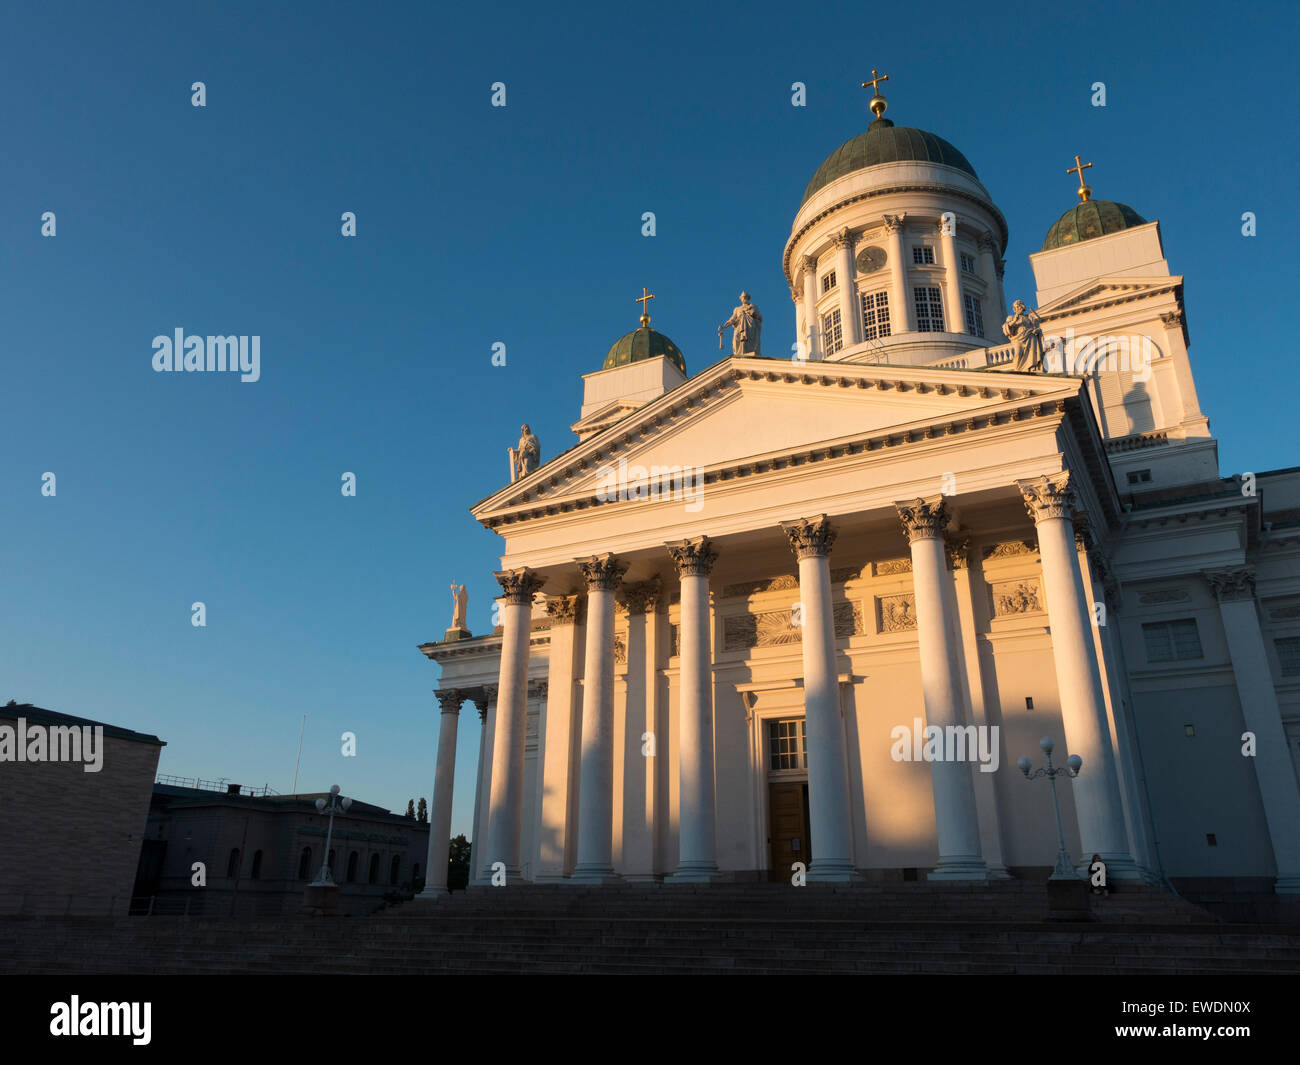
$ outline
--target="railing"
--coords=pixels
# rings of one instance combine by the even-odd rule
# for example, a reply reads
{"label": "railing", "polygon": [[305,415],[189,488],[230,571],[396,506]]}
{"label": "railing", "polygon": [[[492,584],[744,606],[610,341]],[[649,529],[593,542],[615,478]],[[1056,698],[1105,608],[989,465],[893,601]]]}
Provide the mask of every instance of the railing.
{"label": "railing", "polygon": [[[205,780],[201,778],[190,778],[161,774],[155,778],[155,783],[165,785],[201,790],[227,793],[230,785],[226,778],[216,781]],[[238,794],[242,796],[279,796],[280,793],[266,785],[260,788],[250,788],[240,785]]]}

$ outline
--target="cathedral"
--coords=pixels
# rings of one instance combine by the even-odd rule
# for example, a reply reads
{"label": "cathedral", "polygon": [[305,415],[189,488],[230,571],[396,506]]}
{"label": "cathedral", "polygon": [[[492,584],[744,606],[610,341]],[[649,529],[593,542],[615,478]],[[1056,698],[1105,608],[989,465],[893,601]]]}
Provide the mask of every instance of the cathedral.
{"label": "cathedral", "polygon": [[[459,710],[472,703],[482,730],[472,826],[474,884],[882,879],[971,881],[1082,872],[1099,857],[1110,880],[1300,894],[1300,469],[1223,476],[1192,373],[1182,279],[1165,261],[1160,224],[1123,203],[1094,198],[1076,156],[1077,195],[1030,257],[1037,293],[1008,307],[1002,279],[1009,224],[963,152],[937,134],[893,123],[873,70],[870,124],[812,172],[781,257],[795,311],[795,336],[773,339],[746,293],[731,316],[732,354],[702,369],[650,322],[650,291],[642,289],[640,323],[584,378],[573,447],[547,458],[528,429],[510,456],[510,481],[470,509],[503,543],[497,628],[477,637],[466,629],[463,588],[446,636],[419,649],[441,667],[439,736],[425,897],[444,895]],[[1032,771],[1052,765],[1059,804]]]}

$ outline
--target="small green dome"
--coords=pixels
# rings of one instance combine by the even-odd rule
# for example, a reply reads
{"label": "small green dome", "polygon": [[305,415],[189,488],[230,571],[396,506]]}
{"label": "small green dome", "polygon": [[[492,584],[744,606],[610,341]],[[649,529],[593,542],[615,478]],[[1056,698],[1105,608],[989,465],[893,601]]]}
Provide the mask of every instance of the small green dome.
{"label": "small green dome", "polygon": [[979,180],[973,167],[962,153],[950,143],[930,132],[908,127],[897,127],[889,119],[879,118],[869,124],[867,131],[847,141],[829,155],[814,174],[806,188],[802,203],[806,203],[819,190],[845,175],[880,164],[901,161],[929,162],[953,167]]}
{"label": "small green dome", "polygon": [[668,358],[685,376],[687,372],[683,355],[676,345],[666,336],[645,325],[622,337],[612,345],[602,365],[603,370],[639,361],[643,361],[661,356]]}
{"label": "small green dome", "polygon": [[1127,205],[1110,201],[1088,199],[1078,204],[1062,215],[1050,229],[1045,239],[1041,250],[1046,251],[1121,231],[1125,229],[1146,224],[1145,220]]}

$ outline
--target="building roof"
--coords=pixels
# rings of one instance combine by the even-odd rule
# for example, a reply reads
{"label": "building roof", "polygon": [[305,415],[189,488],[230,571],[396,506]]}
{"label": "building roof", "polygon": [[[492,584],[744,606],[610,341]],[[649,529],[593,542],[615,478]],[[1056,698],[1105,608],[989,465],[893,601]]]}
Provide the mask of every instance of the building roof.
{"label": "building roof", "polygon": [[103,736],[160,746],[167,745],[155,735],[142,733],[94,720],[56,712],[25,703],[12,702],[0,706],[0,718],[15,720],[21,717],[31,724],[37,724],[49,727],[99,727],[103,729]]}
{"label": "building roof", "polygon": [[1041,250],[1046,251],[1092,239],[1134,227],[1146,224],[1146,220],[1128,205],[1111,201],[1089,199],[1076,205],[1062,215],[1049,230]]}
{"label": "building roof", "polygon": [[816,171],[806,187],[802,203],[806,203],[819,190],[845,175],[877,165],[901,161],[918,161],[946,165],[962,171],[977,179],[977,174],[965,156],[952,144],[930,132],[916,128],[895,126],[889,119],[879,118],[870,124],[866,131],[847,141],[829,155]]}
{"label": "building roof", "polygon": [[666,335],[654,330],[646,324],[622,337],[612,345],[601,367],[604,370],[634,362],[647,360],[662,356],[667,357],[683,374],[687,373],[684,358],[680,350]]}

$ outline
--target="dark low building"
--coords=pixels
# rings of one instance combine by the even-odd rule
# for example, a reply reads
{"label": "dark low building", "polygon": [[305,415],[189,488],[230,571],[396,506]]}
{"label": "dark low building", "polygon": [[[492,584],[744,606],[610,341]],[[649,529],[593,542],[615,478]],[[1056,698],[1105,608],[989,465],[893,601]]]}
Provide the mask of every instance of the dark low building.
{"label": "dark low building", "polygon": [[[316,812],[315,801],[328,793],[277,795],[268,788],[249,789],[239,785],[161,776],[154,787],[135,892],[135,912],[223,915],[266,916],[297,914],[306,887],[321,871],[330,816]],[[428,844],[429,825],[355,799],[346,813],[335,813],[328,859],[333,878],[340,888],[340,908],[344,914],[365,914],[379,908],[387,896],[408,895],[422,884]],[[205,886],[197,886],[195,863],[203,864]]]}

